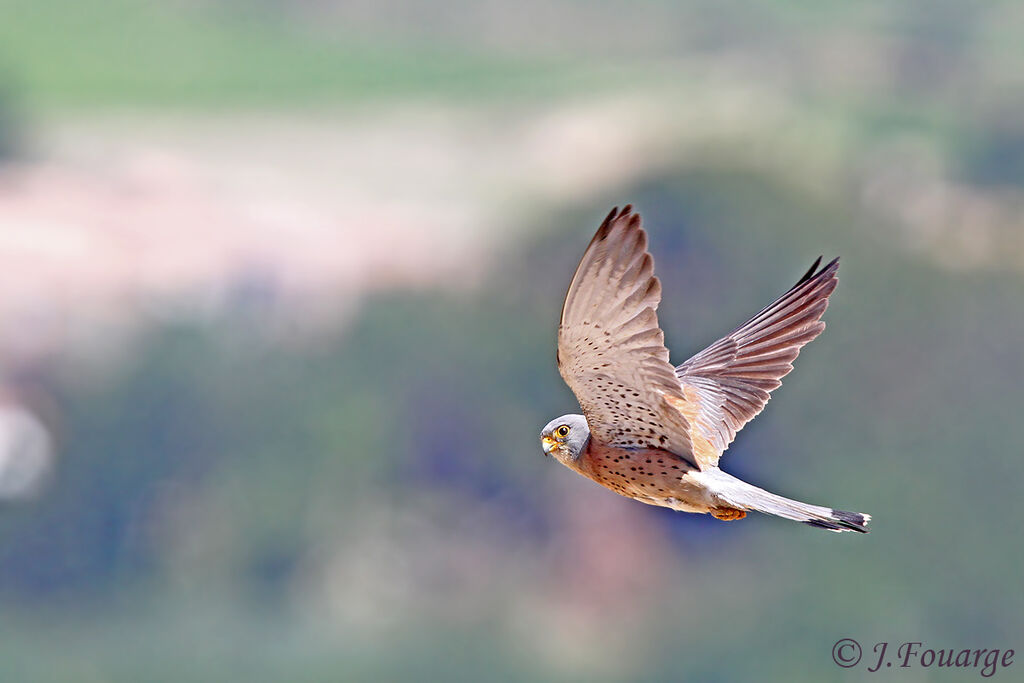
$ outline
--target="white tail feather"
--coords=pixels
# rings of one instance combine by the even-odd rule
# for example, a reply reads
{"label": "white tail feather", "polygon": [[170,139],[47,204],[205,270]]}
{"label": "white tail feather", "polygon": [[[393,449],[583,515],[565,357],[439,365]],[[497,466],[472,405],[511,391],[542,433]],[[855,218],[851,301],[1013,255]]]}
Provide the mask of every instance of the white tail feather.
{"label": "white tail feather", "polygon": [[774,494],[743,481],[715,468],[701,472],[698,476],[708,487],[716,498],[726,505],[745,510],[751,510],[800,522],[834,531],[857,531],[863,533],[868,533],[867,524],[871,516],[863,513],[848,512],[801,502]]}

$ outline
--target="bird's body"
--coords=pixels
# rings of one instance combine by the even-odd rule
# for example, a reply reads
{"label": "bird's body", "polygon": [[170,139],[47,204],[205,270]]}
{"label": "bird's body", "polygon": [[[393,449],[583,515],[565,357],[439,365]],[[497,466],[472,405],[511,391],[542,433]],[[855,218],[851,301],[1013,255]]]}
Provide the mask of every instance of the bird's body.
{"label": "bird's body", "polygon": [[692,478],[700,472],[690,463],[668,451],[647,448],[631,449],[611,447],[590,442],[580,457],[571,463],[566,463],[569,468],[620,494],[648,504],[658,505],[688,512],[709,512],[714,505],[704,489]]}
{"label": "bird's body", "polygon": [[646,503],[686,512],[709,513],[722,520],[742,519],[750,509],[837,531],[846,530],[867,531],[868,514],[844,512],[787,499],[751,485],[719,469],[718,460],[741,427],[758,414],[804,344],[818,335],[825,326],[820,320],[836,282],[837,259],[818,271],[819,262],[787,293],[731,333],[676,368],[671,367],[655,312],[661,292],[639,217],[628,208],[612,211],[588,246],[567,293],[559,331],[558,359],[560,372],[581,403],[584,415],[565,415],[550,422],[541,433],[543,449],[571,469],[624,496]]}

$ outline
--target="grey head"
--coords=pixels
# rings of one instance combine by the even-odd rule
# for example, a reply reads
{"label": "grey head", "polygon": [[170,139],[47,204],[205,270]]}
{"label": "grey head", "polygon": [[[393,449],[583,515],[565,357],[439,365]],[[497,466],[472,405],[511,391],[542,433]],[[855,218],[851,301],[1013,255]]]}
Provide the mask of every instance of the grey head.
{"label": "grey head", "polygon": [[567,414],[554,419],[545,426],[540,435],[541,443],[545,454],[551,455],[564,464],[577,460],[585,449],[590,437],[589,427],[584,416],[577,414]]}

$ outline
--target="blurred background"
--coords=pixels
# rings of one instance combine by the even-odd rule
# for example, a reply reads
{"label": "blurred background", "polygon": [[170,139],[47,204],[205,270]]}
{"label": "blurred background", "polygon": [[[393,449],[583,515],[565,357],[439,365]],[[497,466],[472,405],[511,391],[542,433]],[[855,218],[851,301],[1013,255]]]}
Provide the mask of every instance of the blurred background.
{"label": "blurred background", "polygon": [[[1020,589],[1024,341],[1024,5],[1010,1],[784,2],[723,0],[491,1],[0,0],[0,677],[3,681],[674,680],[857,680],[870,674],[832,663],[834,641],[922,641],[933,648],[1024,648],[1024,597]],[[666,295],[659,312],[675,362],[681,362],[785,291],[819,253],[844,259],[824,333],[722,461],[725,469],[786,495],[875,515],[870,536],[838,535],[759,515],[734,524],[647,507],[615,496],[541,456],[539,428],[577,405],[555,370],[556,318],[573,269],[601,217],[626,201],[643,212]],[[905,680],[964,680],[964,672],[903,669]]]}

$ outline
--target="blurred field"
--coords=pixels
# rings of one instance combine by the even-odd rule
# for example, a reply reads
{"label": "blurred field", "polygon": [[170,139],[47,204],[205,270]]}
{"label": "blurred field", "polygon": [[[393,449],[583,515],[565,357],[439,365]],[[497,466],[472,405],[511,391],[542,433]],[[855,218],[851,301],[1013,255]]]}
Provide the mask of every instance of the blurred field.
{"label": "blurred field", "polygon": [[[839,638],[948,647],[1022,648],[1024,601],[1020,595],[1020,385],[1024,370],[1024,12],[1011,2],[689,2],[361,3],[203,0],[155,5],[134,0],[0,3],[0,380],[0,681],[671,680],[875,680],[864,668],[838,669],[829,653]],[[871,535],[855,539],[759,516],[733,525],[620,500],[542,457],[536,434],[550,417],[576,409],[554,366],[554,335],[561,298],[584,246],[607,209],[630,201],[643,213],[666,294],[659,315],[678,363],[782,293],[819,253],[844,259],[824,335],[808,347],[762,416],[743,431],[722,463],[727,470],[787,495],[874,514]],[[964,671],[904,670],[907,680],[964,680]]]}

